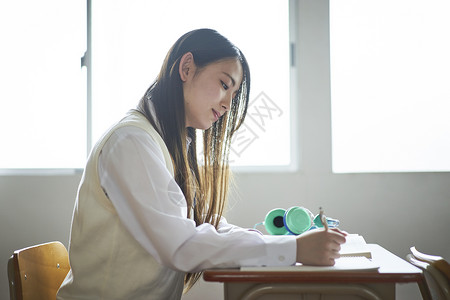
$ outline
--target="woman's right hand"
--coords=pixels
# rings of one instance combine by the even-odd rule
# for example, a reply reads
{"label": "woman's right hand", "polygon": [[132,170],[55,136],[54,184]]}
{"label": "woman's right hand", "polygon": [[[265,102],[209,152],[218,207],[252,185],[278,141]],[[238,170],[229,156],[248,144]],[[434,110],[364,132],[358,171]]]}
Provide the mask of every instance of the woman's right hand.
{"label": "woman's right hand", "polygon": [[326,230],[318,229],[305,232],[297,237],[297,262],[307,265],[316,265],[331,266],[335,264],[335,259],[340,257],[339,253],[341,244],[345,243],[345,239],[346,233],[336,228]]}

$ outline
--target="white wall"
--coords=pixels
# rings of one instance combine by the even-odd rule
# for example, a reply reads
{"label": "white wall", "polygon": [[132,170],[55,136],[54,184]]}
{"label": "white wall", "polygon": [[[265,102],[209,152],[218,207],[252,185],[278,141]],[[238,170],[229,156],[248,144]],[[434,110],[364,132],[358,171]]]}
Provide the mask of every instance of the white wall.
{"label": "white wall", "polygon": [[[422,251],[441,255],[450,260],[450,236],[448,232],[450,225],[450,173],[370,174],[331,174],[331,137],[329,71],[328,18],[328,0],[305,0],[300,3],[298,59],[300,72],[298,81],[300,90],[297,115],[300,140],[301,170],[290,173],[265,173],[259,174],[241,173],[235,175],[236,188],[233,190],[227,217],[231,222],[246,227],[251,227],[263,219],[267,211],[275,207],[287,208],[294,205],[302,205],[315,210],[320,206],[325,207],[327,215],[340,219],[342,229],[364,235],[368,243],[378,243],[401,257],[405,257],[412,244]],[[67,245],[73,203],[80,174],[55,176],[0,176],[0,270],[0,299],[8,299],[6,263],[13,250],[34,244],[58,239]],[[222,289],[221,284],[200,282],[184,299],[221,299]],[[398,290],[398,299],[420,299],[417,288],[412,285],[401,285]]]}

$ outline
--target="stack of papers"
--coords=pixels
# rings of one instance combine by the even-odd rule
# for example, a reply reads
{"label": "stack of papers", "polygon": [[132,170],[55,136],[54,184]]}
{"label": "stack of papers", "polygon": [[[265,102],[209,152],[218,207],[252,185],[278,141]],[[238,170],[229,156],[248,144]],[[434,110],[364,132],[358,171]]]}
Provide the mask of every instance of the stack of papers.
{"label": "stack of papers", "polygon": [[361,236],[357,234],[350,234],[346,236],[346,243],[342,244],[340,253],[341,257],[356,256],[363,256],[368,258],[372,258],[372,256],[371,252],[366,243],[365,239]]}

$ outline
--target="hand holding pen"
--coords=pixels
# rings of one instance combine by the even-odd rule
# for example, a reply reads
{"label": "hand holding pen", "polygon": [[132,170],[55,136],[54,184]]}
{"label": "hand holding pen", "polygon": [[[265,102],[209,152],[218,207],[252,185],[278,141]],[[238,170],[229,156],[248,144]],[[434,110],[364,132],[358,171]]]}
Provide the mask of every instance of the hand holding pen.
{"label": "hand holding pen", "polygon": [[310,230],[300,235],[297,239],[297,262],[299,262],[308,265],[326,265],[330,266],[335,264],[335,259],[339,258],[340,245],[345,242],[346,233],[341,231],[337,228],[329,229],[327,221],[322,208],[320,208],[319,217],[324,227],[324,230]]}

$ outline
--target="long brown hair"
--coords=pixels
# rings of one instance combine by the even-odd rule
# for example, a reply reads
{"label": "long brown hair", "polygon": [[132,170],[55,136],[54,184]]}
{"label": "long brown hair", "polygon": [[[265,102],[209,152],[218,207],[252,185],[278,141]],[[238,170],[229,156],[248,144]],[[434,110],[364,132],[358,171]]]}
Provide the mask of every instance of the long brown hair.
{"label": "long brown hair", "polygon": [[[248,108],[250,85],[250,73],[248,64],[242,52],[227,39],[214,30],[208,29],[198,29],[187,33],[180,37],[168,52],[158,77],[150,86],[140,101],[137,109],[144,114],[161,135],[169,151],[173,161],[175,172],[174,177],[184,194],[186,200],[188,216],[194,219],[197,225],[204,223],[209,223],[217,227],[225,207],[229,181],[229,171],[228,160],[232,136],[236,132],[243,122]],[[243,78],[238,91],[232,101],[230,110],[226,113],[210,128],[203,132],[203,150],[202,163],[198,162],[196,145],[196,129],[186,127],[182,82],[178,71],[181,57],[188,52],[192,52],[194,61],[199,70],[211,63],[226,59],[235,58],[241,62],[243,73]],[[190,289],[202,273],[188,273],[185,278],[185,292]],[[150,100],[153,105],[157,121],[152,118]],[[191,144],[187,147],[187,138],[191,139]]]}

